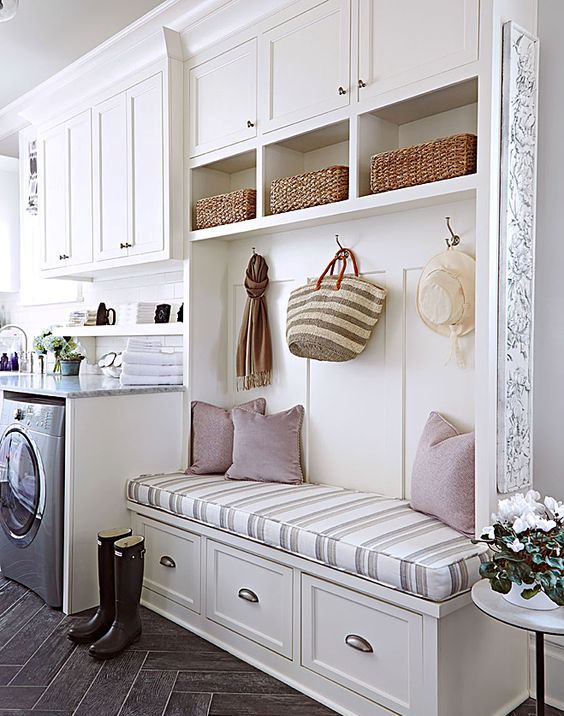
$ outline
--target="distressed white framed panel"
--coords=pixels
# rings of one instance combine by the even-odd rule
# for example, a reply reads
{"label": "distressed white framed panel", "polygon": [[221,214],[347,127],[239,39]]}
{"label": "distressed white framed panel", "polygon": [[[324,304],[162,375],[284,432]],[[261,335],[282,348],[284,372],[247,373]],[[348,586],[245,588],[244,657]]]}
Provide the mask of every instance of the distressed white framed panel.
{"label": "distressed white framed panel", "polygon": [[497,483],[499,492],[504,493],[532,486],[532,419],[533,323],[537,122],[538,66],[538,39],[510,21],[503,25],[502,155],[498,294],[499,292],[498,368]]}

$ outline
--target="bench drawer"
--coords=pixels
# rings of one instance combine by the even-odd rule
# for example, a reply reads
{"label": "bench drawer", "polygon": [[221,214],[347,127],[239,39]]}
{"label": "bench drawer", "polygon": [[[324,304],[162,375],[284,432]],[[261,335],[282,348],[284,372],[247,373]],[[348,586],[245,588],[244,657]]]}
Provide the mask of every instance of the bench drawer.
{"label": "bench drawer", "polygon": [[290,568],[216,542],[208,541],[207,550],[207,617],[212,620],[288,658],[292,657],[293,572]]}
{"label": "bench drawer", "polygon": [[146,545],[144,580],[145,587],[199,614],[201,609],[200,598],[200,563],[200,536],[187,531],[177,529],[145,517],[138,516],[139,524],[137,528],[141,530],[145,537]]}
{"label": "bench drawer", "polygon": [[319,674],[398,713],[419,713],[417,704],[422,704],[423,672],[422,637],[423,624],[421,616],[411,612],[307,575],[302,576],[302,665]]}

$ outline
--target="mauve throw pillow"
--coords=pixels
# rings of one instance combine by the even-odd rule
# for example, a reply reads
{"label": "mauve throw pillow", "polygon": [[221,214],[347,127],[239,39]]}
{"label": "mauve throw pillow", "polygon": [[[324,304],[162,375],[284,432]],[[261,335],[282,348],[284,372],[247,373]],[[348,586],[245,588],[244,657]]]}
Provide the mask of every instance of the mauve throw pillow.
{"label": "mauve throw pillow", "polygon": [[434,516],[452,528],[469,536],[474,536],[475,528],[475,439],[474,432],[461,434],[437,412],[432,412],[428,419],[419,442],[412,473],[411,490],[411,507],[415,510]]}
{"label": "mauve throw pillow", "polygon": [[[192,406],[192,465],[186,470],[186,474],[198,475],[211,474],[225,474],[233,462],[233,432],[232,411],[199,401],[193,401]],[[262,397],[239,406],[242,412],[247,411],[254,413],[264,414],[266,407],[266,400]]]}
{"label": "mauve throw pillow", "polygon": [[303,406],[297,405],[290,409],[273,415],[262,415],[234,408],[232,416],[234,427],[233,462],[226,474],[227,479],[299,484],[303,482],[300,442],[304,411]]}

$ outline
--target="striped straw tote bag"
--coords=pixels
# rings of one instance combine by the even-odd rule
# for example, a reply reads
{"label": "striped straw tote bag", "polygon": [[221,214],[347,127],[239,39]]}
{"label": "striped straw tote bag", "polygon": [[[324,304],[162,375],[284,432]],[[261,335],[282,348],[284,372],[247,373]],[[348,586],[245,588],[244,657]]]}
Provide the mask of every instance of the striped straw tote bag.
{"label": "striped straw tote bag", "polygon": [[[360,277],[355,256],[349,248],[342,248],[332,259],[319,279],[309,281],[306,285],[296,289],[291,293],[288,305],[286,338],[291,353],[300,357],[322,361],[339,362],[351,360],[363,351],[369,339],[383,307],[386,294],[385,289]],[[353,274],[346,274],[348,258],[352,261]],[[340,262],[340,271],[335,275],[335,268]]]}

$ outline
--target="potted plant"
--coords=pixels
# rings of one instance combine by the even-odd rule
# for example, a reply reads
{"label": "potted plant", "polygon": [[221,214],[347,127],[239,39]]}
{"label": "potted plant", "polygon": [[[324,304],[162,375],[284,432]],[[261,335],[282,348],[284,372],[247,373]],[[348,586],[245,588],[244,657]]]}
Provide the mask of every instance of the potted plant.
{"label": "potted plant", "polygon": [[480,566],[481,577],[488,579],[493,590],[500,593],[511,603],[541,610],[554,609],[564,605],[564,505],[551,497],[546,497],[542,503],[540,493],[532,490],[525,494],[519,493],[499,502],[497,514],[492,515],[493,525],[484,528],[479,541],[487,543],[492,553],[491,559]]}
{"label": "potted plant", "polygon": [[79,373],[81,362],[83,360],[84,356],[79,352],[78,347],[74,341],[69,341],[65,347],[64,346],[60,353],[60,358],[61,374],[67,376],[77,376]]}

